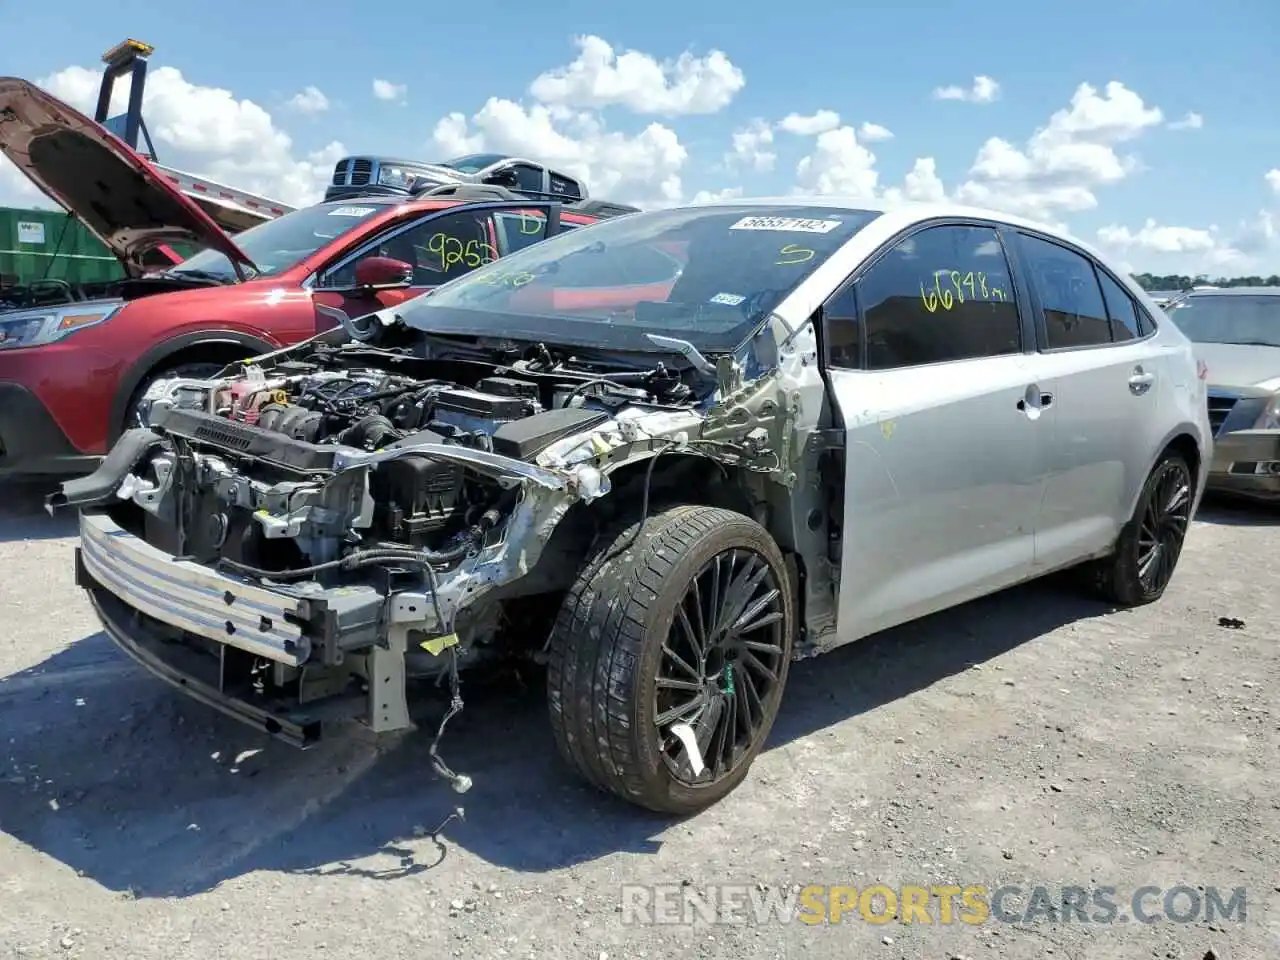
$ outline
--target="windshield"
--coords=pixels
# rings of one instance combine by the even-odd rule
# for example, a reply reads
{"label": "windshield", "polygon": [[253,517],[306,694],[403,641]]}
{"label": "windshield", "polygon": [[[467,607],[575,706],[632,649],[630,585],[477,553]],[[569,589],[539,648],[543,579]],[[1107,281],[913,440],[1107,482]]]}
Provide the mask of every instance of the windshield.
{"label": "windshield", "polygon": [[[258,268],[257,276],[271,276],[279,273],[309,256],[385,208],[374,204],[324,203],[301,209],[250,228],[231,237],[236,244]],[[226,255],[212,249],[205,249],[173,268],[169,273],[224,277],[229,281],[235,280],[235,270]]]}
{"label": "windshield", "polygon": [[439,165],[454,169],[464,173],[473,174],[502,160],[506,159],[505,155],[495,154],[474,154],[456,158],[443,162]]}
{"label": "windshield", "polygon": [[1280,347],[1280,291],[1273,295],[1257,294],[1191,296],[1166,309],[1176,325],[1192,342],[1254,344]]}
{"label": "windshield", "polygon": [[704,352],[728,352],[743,342],[776,306],[827,258],[880,213],[797,203],[793,205],[716,205],[634,213],[551,238],[484,266],[397,310],[406,324],[425,331],[504,335],[512,338],[654,351],[646,333],[685,339]]}

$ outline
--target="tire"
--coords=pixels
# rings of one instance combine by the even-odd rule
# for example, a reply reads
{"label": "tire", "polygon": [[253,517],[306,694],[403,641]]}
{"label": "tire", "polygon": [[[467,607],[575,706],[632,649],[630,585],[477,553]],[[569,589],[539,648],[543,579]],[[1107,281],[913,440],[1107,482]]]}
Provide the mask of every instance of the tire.
{"label": "tire", "polygon": [[[1102,598],[1120,606],[1129,607],[1143,605],[1160,599],[1171,580],[1185,540],[1194,493],[1194,481],[1188,464],[1181,455],[1170,453],[1163,456],[1150,473],[1139,496],[1133,517],[1123,528],[1112,555],[1095,562],[1092,571],[1095,589]],[[1158,550],[1147,575],[1143,573],[1153,541],[1151,530],[1158,534]]]}
{"label": "tire", "polygon": [[152,372],[145,377],[132,394],[127,404],[122,430],[126,430],[140,425],[137,410],[138,406],[150,385],[158,380],[174,377],[185,377],[195,379],[202,379],[214,376],[225,367],[226,363],[193,362],[179,364]]}
{"label": "tire", "polygon": [[[773,727],[789,670],[795,627],[794,604],[781,552],[767,532],[750,518],[724,509],[687,505],[667,508],[647,519],[639,530],[635,519],[604,534],[563,601],[550,637],[547,679],[551,726],[561,755],[582,777],[599,788],[657,813],[685,815],[707,808],[728,794],[744,779]],[[713,581],[718,568],[721,583],[744,587],[747,569],[759,579],[732,605],[725,590],[720,611],[754,611],[747,632],[728,630],[719,644],[714,631],[701,661],[692,640],[717,594]],[[670,730],[671,716],[660,731],[659,718],[676,713],[697,721],[698,732],[715,731],[699,752],[708,769],[695,777],[689,754]],[[720,732],[732,727],[736,734],[732,741]],[[698,580],[697,607],[691,589]]]}

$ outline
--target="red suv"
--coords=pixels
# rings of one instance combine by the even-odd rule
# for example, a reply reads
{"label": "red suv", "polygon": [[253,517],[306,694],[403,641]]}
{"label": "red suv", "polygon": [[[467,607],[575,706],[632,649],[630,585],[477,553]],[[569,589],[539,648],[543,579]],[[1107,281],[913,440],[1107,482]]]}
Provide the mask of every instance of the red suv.
{"label": "red suv", "polygon": [[[23,80],[0,79],[0,150],[50,197],[71,211],[115,253],[127,273],[116,298],[0,312],[0,476],[70,474],[93,470],[131,420],[138,401],[152,380],[170,375],[207,376],[238,359],[292,344],[345,321],[403,301],[489,261],[561,231],[589,224],[627,208],[602,204],[603,213],[532,200],[475,201],[448,197],[347,199],[303,208],[231,237],[120,140],[72,108]],[[184,243],[204,248],[192,257],[160,272],[151,268],[157,250]]]}

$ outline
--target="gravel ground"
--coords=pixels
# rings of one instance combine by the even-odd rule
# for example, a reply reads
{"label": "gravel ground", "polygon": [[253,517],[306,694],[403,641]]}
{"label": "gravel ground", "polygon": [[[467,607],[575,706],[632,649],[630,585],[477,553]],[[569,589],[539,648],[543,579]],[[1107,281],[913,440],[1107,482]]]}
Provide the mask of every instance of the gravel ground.
{"label": "gravel ground", "polygon": [[[708,813],[680,823],[658,819],[582,788],[560,765],[550,738],[540,689],[475,689],[443,742],[445,759],[476,782],[461,798],[430,772],[425,732],[379,748],[349,736],[301,753],[223,719],[142,673],[97,632],[88,605],[71,582],[72,519],[51,520],[36,509],[38,490],[0,487],[0,871],[0,956],[112,958],[564,958],[709,957],[776,958],[1256,958],[1280,956],[1280,667],[1273,624],[1277,512],[1212,505],[1198,517],[1174,582],[1161,604],[1115,613],[1054,582],[1029,585],[796,666],[770,748],[741,789]],[[1115,887],[1123,915],[1131,892],[1143,885],[1246,888],[1247,918],[1155,922],[938,923],[870,923],[850,912],[841,923],[628,925],[620,912],[622,884],[743,884],[772,896],[809,884],[872,885],[1036,886]],[[433,831],[460,802],[466,816]]]}

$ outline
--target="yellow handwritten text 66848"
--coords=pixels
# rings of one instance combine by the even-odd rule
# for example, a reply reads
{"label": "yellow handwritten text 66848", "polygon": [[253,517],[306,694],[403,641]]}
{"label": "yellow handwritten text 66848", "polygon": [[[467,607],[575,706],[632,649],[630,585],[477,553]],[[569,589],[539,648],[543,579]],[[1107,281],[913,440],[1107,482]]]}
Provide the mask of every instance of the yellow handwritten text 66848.
{"label": "yellow handwritten text 66848", "polygon": [[926,289],[925,284],[920,281],[920,295],[925,308],[933,313],[939,309],[950,310],[966,301],[1003,302],[1007,299],[1003,288],[989,283],[986,274],[980,271],[961,272],[956,270],[940,269],[933,272],[931,286]]}
{"label": "yellow handwritten text 66848", "polygon": [[425,248],[432,257],[433,265],[437,258],[441,270],[446,271],[455,266],[464,265],[471,269],[498,259],[497,253],[489,243],[473,240],[465,241],[445,233],[435,233],[428,238]]}

